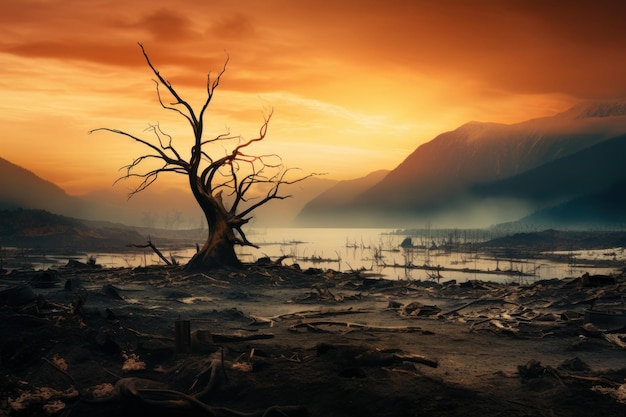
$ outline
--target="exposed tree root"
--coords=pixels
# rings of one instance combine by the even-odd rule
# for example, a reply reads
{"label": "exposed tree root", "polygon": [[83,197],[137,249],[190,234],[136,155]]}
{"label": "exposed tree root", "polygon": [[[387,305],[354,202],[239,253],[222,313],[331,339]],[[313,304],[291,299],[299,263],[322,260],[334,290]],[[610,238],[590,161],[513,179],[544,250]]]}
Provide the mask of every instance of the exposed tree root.
{"label": "exposed tree root", "polygon": [[47,363],[52,366],[66,377],[79,394],[80,400],[90,404],[104,404],[117,403],[130,406],[139,411],[143,408],[147,411],[154,411],[154,408],[183,413],[187,416],[218,417],[240,417],[301,416],[306,415],[306,408],[302,406],[281,406],[275,405],[262,410],[251,412],[243,412],[229,408],[219,407],[213,407],[197,399],[209,393],[216,384],[218,367],[223,366],[222,358],[213,358],[207,370],[198,375],[194,385],[209,371],[209,380],[204,389],[194,395],[189,395],[179,391],[163,388],[163,384],[152,380],[132,377],[119,379],[114,386],[112,393],[107,397],[94,399],[89,397],[79,389],[72,376],[52,361],[42,358]]}

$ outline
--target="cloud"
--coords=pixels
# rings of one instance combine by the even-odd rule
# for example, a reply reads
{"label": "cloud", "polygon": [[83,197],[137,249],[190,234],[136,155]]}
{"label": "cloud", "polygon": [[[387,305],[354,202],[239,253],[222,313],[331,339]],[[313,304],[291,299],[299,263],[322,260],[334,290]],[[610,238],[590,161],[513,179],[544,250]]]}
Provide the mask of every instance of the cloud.
{"label": "cloud", "polygon": [[[340,148],[327,147],[339,143],[347,149],[364,149],[363,161],[332,168],[353,171],[379,168],[382,158],[387,169],[420,144],[471,119],[509,123],[560,112],[582,99],[626,96],[625,55],[626,34],[621,21],[626,13],[626,2],[606,0],[550,1],[450,0],[443,2],[428,0],[273,0],[238,2],[212,2],[204,0],[154,0],[62,1],[40,0],[1,0],[0,5],[0,61],[5,75],[0,81],[11,117],[5,117],[5,130],[15,136],[10,143],[36,143],[44,136],[70,144],[70,132],[57,136],[55,123],[37,126],[45,135],[22,131],[19,121],[40,119],[49,123],[60,111],[76,114],[91,128],[105,122],[126,130],[150,122],[168,122],[156,101],[152,75],[136,42],[142,42],[154,65],[194,107],[205,99],[207,73],[218,74],[229,55],[230,59],[206,124],[221,134],[226,124],[237,134],[256,134],[265,109],[275,108],[270,135],[281,143],[290,142],[289,151],[299,158],[315,158],[314,146],[324,146],[324,156],[335,153],[341,162]],[[84,130],[74,130],[74,137],[84,134]],[[113,166],[121,166],[124,161],[110,161]]]}
{"label": "cloud", "polygon": [[86,61],[101,64],[123,66],[137,66],[142,64],[142,60],[138,53],[135,45],[117,45],[94,43],[87,43],[79,41],[70,43],[62,42],[55,42],[38,41],[34,42],[26,42],[3,48],[5,52],[15,55],[27,58],[51,58],[59,60],[69,60]]}
{"label": "cloud", "polygon": [[244,13],[236,13],[223,16],[216,19],[211,23],[206,36],[233,41],[248,41],[255,42],[254,36],[257,34],[252,18]]}
{"label": "cloud", "polygon": [[514,2],[453,0],[444,2],[422,1],[284,1],[209,4],[191,0],[178,2],[175,9],[166,1],[110,1],[107,5],[91,2],[78,7],[72,2],[21,1],[8,0],[2,4],[2,20],[5,34],[0,41],[0,50],[25,57],[53,57],[126,67],[142,65],[134,43],[141,40],[160,65],[175,65],[180,82],[192,84],[195,73],[221,67],[225,50],[232,58],[232,69],[237,75],[230,87],[244,91],[277,89],[281,86],[301,92],[312,82],[322,86],[337,76],[349,83],[350,73],[368,74],[372,80],[392,76],[399,71],[409,71],[452,81],[461,77],[492,89],[525,94],[563,93],[583,98],[626,94],[626,80],[619,69],[626,63],[622,45],[626,44],[626,31],[622,30],[621,18],[626,12],[623,2],[607,1],[579,1],[570,3],[535,1]]}
{"label": "cloud", "polygon": [[150,39],[156,42],[184,42],[189,40],[198,39],[199,33],[194,30],[192,20],[178,10],[162,8],[146,15],[141,18],[135,23],[127,26],[137,28],[138,32],[147,31],[150,35]]}

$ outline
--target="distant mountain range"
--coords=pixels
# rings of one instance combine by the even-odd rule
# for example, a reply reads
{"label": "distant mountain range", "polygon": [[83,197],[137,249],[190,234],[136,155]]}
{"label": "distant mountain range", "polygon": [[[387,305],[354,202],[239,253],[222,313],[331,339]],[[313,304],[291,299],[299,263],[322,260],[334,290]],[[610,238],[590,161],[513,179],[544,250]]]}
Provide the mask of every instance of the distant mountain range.
{"label": "distant mountain range", "polygon": [[[513,124],[470,122],[452,131],[446,132],[421,145],[392,171],[378,170],[358,179],[343,181],[314,177],[283,189],[294,198],[271,202],[257,210],[251,225],[257,227],[290,226],[325,227],[372,227],[419,228],[427,223],[435,227],[482,227],[503,223],[510,227],[621,227],[625,224],[626,202],[626,174],[622,160],[626,155],[626,101],[581,104],[563,113]],[[40,209],[75,218],[106,221],[144,227],[172,229],[200,229],[205,221],[190,192],[184,189],[165,189],[158,183],[127,201],[123,187],[95,191],[82,197],[70,196],[60,187],[0,157],[0,209]]]}
{"label": "distant mountain range", "polygon": [[130,227],[91,223],[86,221],[54,214],[44,210],[22,209],[14,210],[0,210],[0,244],[4,246],[37,249],[47,252],[59,252],[70,253],[88,251],[121,251],[128,250],[127,245],[132,244],[144,245],[147,239],[147,234],[142,234]]}
{"label": "distant mountain range", "polygon": [[81,216],[85,207],[83,202],[76,198],[69,196],[66,192],[56,185],[39,177],[32,172],[16,165],[0,157],[0,209],[33,208],[45,208],[51,211],[59,213],[70,213],[76,216]]}
{"label": "distant mountain range", "polygon": [[[521,220],[527,225],[539,218],[530,216],[535,212],[569,202],[571,208],[580,199],[600,193],[626,179],[622,160],[626,155],[626,101],[606,103],[586,103],[554,116],[536,119],[514,124],[505,124],[470,122],[453,131],[447,132],[420,146],[398,166],[375,184],[349,199],[321,200],[322,195],[308,203],[297,218],[300,225],[353,226],[365,224],[389,227],[404,225],[415,227],[429,222],[440,227],[461,227],[484,226]],[[566,226],[589,225],[612,227],[619,226],[623,220],[618,217],[594,217],[591,211],[587,219],[581,207],[577,220]]]}
{"label": "distant mountain range", "polygon": [[[202,213],[189,190],[163,187],[158,182],[127,200],[127,190],[122,184],[106,189],[98,189],[80,197],[68,195],[63,189],[28,170],[0,157],[0,210],[26,209],[45,210],[55,214],[86,220],[99,220],[141,227],[169,229],[198,229],[206,226]],[[327,179],[323,177],[314,177],[299,183],[283,186],[282,193],[293,197],[288,199],[272,201],[254,212],[251,224],[261,227],[283,226],[292,224],[298,213],[310,199],[335,185],[338,181]]]}

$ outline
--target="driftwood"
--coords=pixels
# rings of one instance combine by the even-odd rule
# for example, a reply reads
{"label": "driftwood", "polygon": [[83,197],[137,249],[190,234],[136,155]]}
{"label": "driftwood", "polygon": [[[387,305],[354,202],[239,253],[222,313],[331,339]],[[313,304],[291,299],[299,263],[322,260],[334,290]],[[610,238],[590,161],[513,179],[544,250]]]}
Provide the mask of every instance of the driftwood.
{"label": "driftwood", "polygon": [[268,324],[273,327],[273,322],[279,321],[285,319],[296,319],[317,318],[340,315],[361,314],[371,312],[370,310],[359,309],[357,310],[350,308],[345,309],[338,309],[316,310],[308,310],[291,313],[288,313],[270,317],[265,317],[254,315],[247,316],[253,321],[249,324],[255,325]]}
{"label": "driftwood", "polygon": [[435,305],[426,305],[422,303],[418,302],[412,302],[405,306],[400,309],[400,315],[404,317],[420,317],[431,316],[436,315],[441,312],[441,309]]}
{"label": "driftwood", "polygon": [[368,331],[389,332],[419,332],[425,335],[430,335],[434,333],[423,329],[419,327],[409,326],[379,326],[350,322],[322,321],[309,321],[307,322],[302,322],[291,325],[288,330],[292,332],[298,332],[298,329],[303,328],[309,331],[316,332],[329,332],[329,331],[321,329],[317,326],[340,326],[346,328],[342,331],[364,330]]}
{"label": "driftwood", "polygon": [[269,339],[274,338],[274,335],[270,333],[265,335],[265,333],[249,335],[233,334],[215,333],[211,333],[211,337],[213,342],[217,343],[236,342]]}
{"label": "driftwood", "polygon": [[621,334],[617,334],[603,333],[602,338],[620,348],[625,349],[626,349],[626,342],[622,339],[624,339],[626,335]]}
{"label": "driftwood", "polygon": [[429,366],[434,368],[438,367],[438,361],[436,360],[430,359],[422,355],[403,353],[394,353],[393,356],[399,360],[409,362],[417,363]]}
{"label": "driftwood", "polygon": [[560,385],[565,386],[565,380],[573,380],[579,382],[585,382],[612,387],[619,387],[623,384],[600,376],[581,375],[563,371],[550,366],[544,366],[538,361],[534,360],[530,360],[527,364],[518,366],[518,374],[522,379],[539,378],[537,377],[549,376],[555,378]]}
{"label": "driftwood", "polygon": [[619,387],[623,385],[618,382],[605,378],[601,377],[582,375],[578,375],[570,373],[566,373],[561,371],[557,371],[562,379],[565,378],[574,380],[578,381],[594,383],[600,384],[604,386],[615,387]]}
{"label": "driftwood", "polygon": [[172,265],[172,262],[166,258],[156,246],[152,243],[150,239],[146,242],[148,243],[143,245],[133,244],[127,246],[138,248],[151,248],[154,252],[156,254],[164,261],[166,265]]}
{"label": "driftwood", "polygon": [[491,317],[493,318],[489,318],[475,322],[470,326],[470,330],[474,330],[477,325],[485,323],[490,323],[496,328],[510,335],[516,336],[520,329],[507,325],[503,324],[501,320],[495,317]]}
{"label": "driftwood", "polygon": [[482,304],[498,303],[520,305],[517,303],[500,298],[490,298],[488,299],[479,299],[471,301],[453,309],[447,311],[438,315],[442,316],[446,316],[457,312],[473,305]]}

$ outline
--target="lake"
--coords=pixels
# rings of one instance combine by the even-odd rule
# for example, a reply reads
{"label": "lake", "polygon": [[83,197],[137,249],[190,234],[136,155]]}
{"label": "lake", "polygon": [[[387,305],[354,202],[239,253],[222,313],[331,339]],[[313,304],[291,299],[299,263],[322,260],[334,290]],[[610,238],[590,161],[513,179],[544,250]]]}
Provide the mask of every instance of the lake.
{"label": "lake", "polygon": [[[583,259],[598,259],[609,256],[613,259],[626,259],[624,248],[596,251],[577,251],[568,253],[571,261],[562,263],[541,259],[515,259],[502,256],[496,257],[477,252],[473,253],[443,250],[443,242],[460,241],[464,243],[484,239],[484,235],[468,235],[461,231],[428,231],[429,236],[413,236],[413,240],[426,248],[402,249],[399,244],[408,236],[394,233],[394,229],[288,228],[269,228],[264,229],[248,229],[247,234],[250,241],[259,245],[258,249],[250,247],[238,247],[237,252],[243,262],[252,262],[265,256],[275,259],[281,256],[289,256],[282,261],[284,265],[299,264],[301,268],[315,268],[345,271],[362,269],[389,279],[411,279],[420,280],[435,279],[441,282],[454,279],[460,282],[471,280],[485,280],[499,282],[531,282],[538,279],[577,277],[586,272],[593,274],[608,274],[615,271],[611,268],[594,268],[576,264]],[[104,267],[130,267],[163,263],[149,248],[135,253],[115,254],[91,254]],[[173,256],[181,263],[187,262],[195,252],[195,248],[162,252],[166,257]],[[158,247],[158,239],[154,242]]]}

